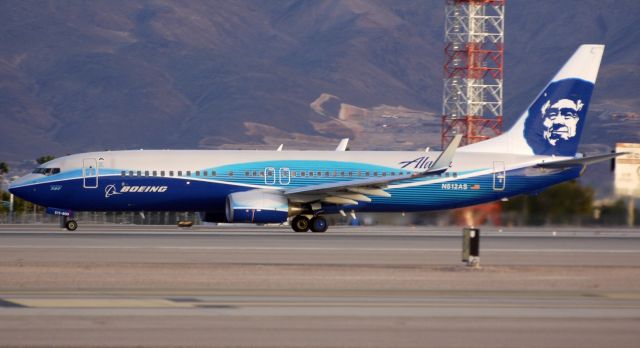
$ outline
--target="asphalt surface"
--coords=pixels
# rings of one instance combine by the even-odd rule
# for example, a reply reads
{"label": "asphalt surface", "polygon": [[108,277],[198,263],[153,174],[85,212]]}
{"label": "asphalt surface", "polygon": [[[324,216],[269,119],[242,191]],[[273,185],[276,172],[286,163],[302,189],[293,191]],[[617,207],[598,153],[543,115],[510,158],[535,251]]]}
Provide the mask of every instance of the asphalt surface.
{"label": "asphalt surface", "polygon": [[0,346],[156,347],[197,346],[241,347],[541,347],[635,347],[640,337],[640,230],[610,230],[566,228],[482,230],[480,269],[470,269],[461,264],[461,232],[453,228],[339,227],[322,234],[294,233],[283,227],[198,227],[191,229],[152,226],[82,225],[77,232],[65,232],[52,225],[0,225]]}

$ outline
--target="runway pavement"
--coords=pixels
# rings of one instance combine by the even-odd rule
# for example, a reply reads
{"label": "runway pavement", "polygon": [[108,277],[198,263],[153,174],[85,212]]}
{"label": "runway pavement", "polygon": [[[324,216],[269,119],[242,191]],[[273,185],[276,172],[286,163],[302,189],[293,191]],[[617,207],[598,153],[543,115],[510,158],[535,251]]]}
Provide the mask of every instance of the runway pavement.
{"label": "runway pavement", "polygon": [[329,347],[463,347],[569,347],[635,347],[640,337],[640,231],[566,228],[482,230],[480,270],[468,269],[460,263],[461,232],[454,228],[398,227],[337,227],[324,234],[294,233],[284,227],[201,227],[183,230],[170,226],[82,225],[77,232],[65,232],[52,225],[0,225],[0,346],[120,346]]}

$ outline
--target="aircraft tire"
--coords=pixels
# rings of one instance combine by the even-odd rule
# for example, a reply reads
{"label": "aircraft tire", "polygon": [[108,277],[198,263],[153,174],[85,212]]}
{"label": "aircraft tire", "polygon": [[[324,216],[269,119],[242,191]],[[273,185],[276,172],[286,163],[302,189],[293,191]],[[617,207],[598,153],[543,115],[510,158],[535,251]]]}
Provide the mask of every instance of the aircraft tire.
{"label": "aircraft tire", "polygon": [[292,229],[296,232],[306,232],[309,230],[310,226],[310,222],[308,218],[304,216],[300,215],[298,215],[292,220],[291,225]]}
{"label": "aircraft tire", "polygon": [[74,231],[77,229],[78,225],[78,223],[74,220],[68,220],[65,224],[66,229],[69,231]]}
{"label": "aircraft tire", "polygon": [[328,230],[328,224],[325,218],[321,216],[316,216],[310,220],[310,227],[311,231],[317,233],[322,233]]}

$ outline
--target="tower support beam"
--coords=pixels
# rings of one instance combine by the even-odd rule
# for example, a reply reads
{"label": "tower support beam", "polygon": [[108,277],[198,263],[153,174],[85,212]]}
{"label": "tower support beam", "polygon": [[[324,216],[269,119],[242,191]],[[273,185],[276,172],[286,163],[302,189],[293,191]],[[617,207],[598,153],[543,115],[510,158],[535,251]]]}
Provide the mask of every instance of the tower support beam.
{"label": "tower support beam", "polygon": [[484,140],[500,133],[502,129],[504,33],[504,0],[446,0],[444,84],[442,120],[442,147],[446,146],[456,134],[463,134],[463,143],[468,144]]}

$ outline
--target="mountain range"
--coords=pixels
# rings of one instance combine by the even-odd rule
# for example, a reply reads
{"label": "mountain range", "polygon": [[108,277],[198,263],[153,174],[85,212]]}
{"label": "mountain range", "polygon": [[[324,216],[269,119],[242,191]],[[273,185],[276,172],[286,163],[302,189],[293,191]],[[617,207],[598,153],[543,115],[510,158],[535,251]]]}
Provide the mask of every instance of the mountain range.
{"label": "mountain range", "polygon": [[[143,148],[274,148],[282,142],[286,149],[330,149],[343,137],[351,137],[351,149],[384,149],[409,150],[439,146],[444,52],[444,0],[396,1],[368,0],[186,1],[70,1],[0,1],[0,159],[21,170],[31,166],[35,157],[95,150]],[[640,141],[640,32],[637,28],[640,6],[637,0],[529,1],[506,1],[504,106],[506,127],[515,120],[568,57],[581,43],[603,43],[607,46],[583,139],[585,153],[609,151],[614,143]],[[592,183],[601,181],[602,174],[585,179]]]}

